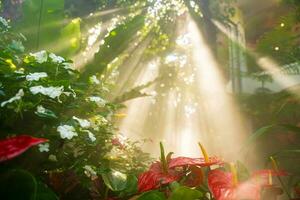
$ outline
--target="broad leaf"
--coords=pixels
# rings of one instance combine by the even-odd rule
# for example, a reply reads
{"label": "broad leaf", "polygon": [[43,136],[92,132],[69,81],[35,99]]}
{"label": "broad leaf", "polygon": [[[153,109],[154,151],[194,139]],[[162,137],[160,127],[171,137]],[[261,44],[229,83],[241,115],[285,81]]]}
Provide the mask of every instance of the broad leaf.
{"label": "broad leaf", "polygon": [[141,195],[137,200],[166,200],[164,193],[157,191],[149,191],[151,192],[147,192]]}
{"label": "broad leaf", "polygon": [[242,151],[246,150],[249,146],[257,141],[257,139],[269,133],[269,131],[275,127],[275,125],[268,125],[270,126],[266,126],[261,128],[257,130],[248,138],[244,144],[242,149],[240,150]]}
{"label": "broad leaf", "polygon": [[127,176],[124,174],[118,171],[112,170],[111,172],[105,173],[102,174],[102,178],[105,184],[110,190],[115,191],[121,191],[125,189],[127,184]]}
{"label": "broad leaf", "polygon": [[202,192],[198,191],[199,190],[189,188],[189,187],[182,186],[178,188],[174,190],[174,191],[171,195],[169,199],[170,200],[193,200],[201,198],[203,196]]}
{"label": "broad leaf", "polygon": [[37,191],[37,182],[34,176],[28,172],[23,170],[11,170],[3,174],[1,174],[0,183],[0,189],[1,199],[10,200],[29,200],[36,199]]}

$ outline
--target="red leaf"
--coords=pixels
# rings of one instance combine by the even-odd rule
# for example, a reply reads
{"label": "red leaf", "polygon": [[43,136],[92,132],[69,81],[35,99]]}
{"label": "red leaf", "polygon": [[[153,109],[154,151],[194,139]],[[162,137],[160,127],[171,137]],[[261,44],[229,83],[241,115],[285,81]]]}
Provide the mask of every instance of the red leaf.
{"label": "red leaf", "polygon": [[199,166],[204,167],[213,165],[217,164],[221,164],[222,162],[219,158],[215,157],[210,157],[208,162],[205,161],[204,158],[196,158],[182,157],[178,157],[170,160],[169,164],[169,168],[172,168],[186,166]]}
{"label": "red leaf", "polygon": [[272,177],[283,176],[288,176],[288,173],[286,171],[282,170],[276,171],[278,170],[265,169],[264,170],[260,170],[256,171],[252,174],[253,179],[256,179],[254,180],[259,181],[261,186],[266,186],[264,187],[270,186],[269,179],[270,174]]}
{"label": "red leaf", "polygon": [[262,169],[264,170],[259,170],[254,172],[252,175],[254,177],[268,177],[271,172],[272,177],[273,176],[288,176],[288,173],[287,172],[283,170],[280,170],[276,171],[278,170],[266,169]]}
{"label": "red leaf", "polygon": [[249,180],[240,184],[239,183],[236,187],[233,183],[233,177],[231,173],[230,172],[226,172],[219,170],[213,170],[209,172],[208,177],[208,185],[213,195],[216,200],[237,200],[244,199],[255,200],[259,200],[260,198],[260,189],[261,189],[260,185],[255,183],[255,181]]}
{"label": "red leaf", "polygon": [[0,141],[0,162],[2,162],[13,158],[20,155],[21,154],[31,147],[47,141],[49,140],[42,138],[36,138],[26,135],[19,135],[21,136],[12,137],[7,139],[1,140]]}
{"label": "red leaf", "polygon": [[222,196],[225,192],[228,197],[230,193],[231,194],[232,194],[233,184],[233,178],[231,173],[222,171],[220,170],[211,170],[208,174],[208,185],[215,199],[220,200],[221,200]]}
{"label": "red leaf", "polygon": [[161,173],[162,172],[157,172],[149,170],[149,171],[142,173],[138,178],[138,191],[140,192],[144,192],[155,189],[159,188],[162,185],[164,185],[178,180],[180,178],[178,177],[173,175]]}

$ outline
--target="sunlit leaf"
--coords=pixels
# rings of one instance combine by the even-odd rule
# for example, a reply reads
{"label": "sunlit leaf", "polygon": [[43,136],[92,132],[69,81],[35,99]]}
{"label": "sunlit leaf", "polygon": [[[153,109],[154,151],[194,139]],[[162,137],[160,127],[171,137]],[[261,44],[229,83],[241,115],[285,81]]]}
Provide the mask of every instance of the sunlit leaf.
{"label": "sunlit leaf", "polygon": [[198,191],[199,190],[188,188],[190,187],[181,186],[173,191],[169,199],[170,200],[193,200],[201,198],[203,196],[202,192]]}
{"label": "sunlit leaf", "polygon": [[110,190],[115,191],[121,191],[125,189],[127,184],[127,175],[124,174],[120,172],[113,170],[111,172],[105,173],[102,174],[102,178],[105,184]]}
{"label": "sunlit leaf", "polygon": [[136,199],[139,200],[166,200],[165,195],[164,197],[164,193],[157,191],[149,191],[151,192],[147,192],[143,194],[138,198]]}

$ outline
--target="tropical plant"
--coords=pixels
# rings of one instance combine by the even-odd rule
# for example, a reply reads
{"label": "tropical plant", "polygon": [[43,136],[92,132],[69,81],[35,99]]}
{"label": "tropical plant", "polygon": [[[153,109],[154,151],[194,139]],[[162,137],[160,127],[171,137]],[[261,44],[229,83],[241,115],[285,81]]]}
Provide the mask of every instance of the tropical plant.
{"label": "tropical plant", "polygon": [[[48,180],[48,184],[58,193],[60,198],[67,198],[68,193],[73,192],[80,187],[83,191],[84,198],[96,193],[98,197],[107,195],[106,188],[115,191],[123,191],[123,197],[130,191],[124,191],[124,187],[115,187],[114,184],[120,184],[120,178],[123,184],[134,184],[134,176],[141,172],[150,160],[148,154],[141,151],[139,143],[130,141],[118,135],[112,123],[113,119],[122,115],[115,114],[117,110],[123,106],[119,103],[112,103],[104,99],[105,95],[109,92],[105,86],[105,82],[98,80],[96,76],[92,76],[86,81],[81,81],[81,75],[72,66],[72,62],[54,54],[44,51],[22,55],[19,51],[22,46],[18,35],[11,34],[9,25],[5,19],[1,18],[1,39],[5,42],[2,47],[0,76],[1,80],[1,97],[0,118],[1,138],[8,138],[1,143],[8,147],[1,150],[1,161],[7,160],[21,154],[32,145],[39,144],[37,149],[33,149],[26,152],[26,156],[20,156],[13,160],[7,161],[1,169],[5,176],[10,173],[9,168],[17,167],[29,171],[27,178],[31,177],[33,190],[36,191],[36,182],[29,173],[33,173],[41,179]],[[65,186],[59,183],[63,182],[62,177],[67,177],[75,181],[73,186]],[[49,141],[43,144],[33,141],[32,136],[45,138]],[[27,158],[32,163],[28,167],[28,162],[21,162]],[[104,185],[93,189],[96,183]],[[11,47],[18,41],[19,47]],[[11,180],[9,175],[3,181]],[[34,193],[28,196],[38,195]]]}

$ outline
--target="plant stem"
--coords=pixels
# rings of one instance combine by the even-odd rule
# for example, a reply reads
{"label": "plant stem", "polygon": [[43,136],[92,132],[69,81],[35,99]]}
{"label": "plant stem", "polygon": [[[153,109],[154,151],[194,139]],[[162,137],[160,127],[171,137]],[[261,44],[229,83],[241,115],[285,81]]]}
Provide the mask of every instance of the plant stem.
{"label": "plant stem", "polygon": [[39,18],[37,32],[36,50],[39,50],[40,40],[40,33],[41,25],[42,17],[44,2],[44,0],[41,0],[40,7]]}
{"label": "plant stem", "polygon": [[106,187],[104,197],[105,200],[107,200],[108,196],[109,189],[110,188]]}
{"label": "plant stem", "polygon": [[283,181],[280,176],[277,176],[278,179],[282,187],[282,188],[287,195],[289,200],[293,199],[292,198],[289,192],[287,187],[285,185]]}

